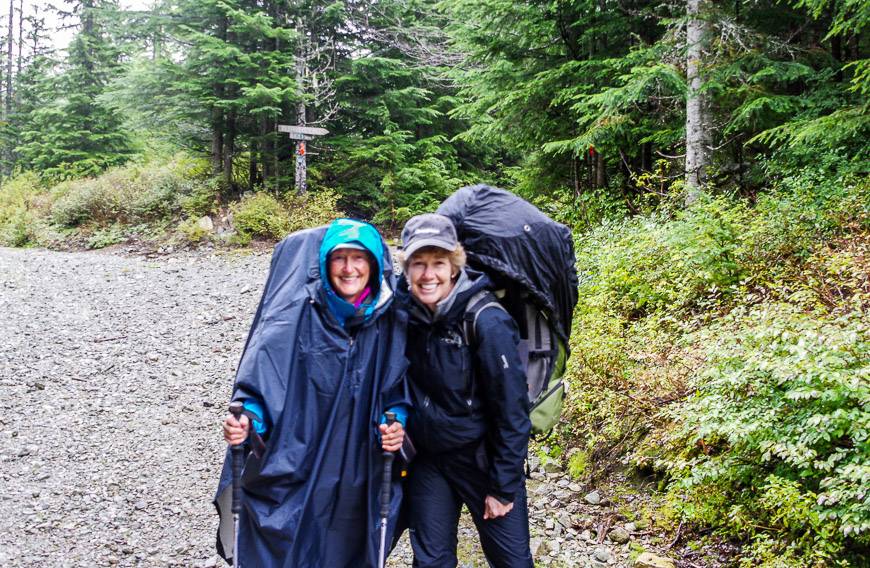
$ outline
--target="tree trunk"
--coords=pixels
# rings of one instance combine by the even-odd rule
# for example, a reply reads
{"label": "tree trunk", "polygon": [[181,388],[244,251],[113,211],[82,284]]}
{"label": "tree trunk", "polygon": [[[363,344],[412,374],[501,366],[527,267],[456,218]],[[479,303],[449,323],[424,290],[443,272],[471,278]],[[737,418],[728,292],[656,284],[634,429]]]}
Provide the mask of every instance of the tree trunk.
{"label": "tree trunk", "polygon": [[571,163],[572,177],[574,196],[575,198],[579,198],[581,194],[580,179],[580,170],[579,161],[576,155],[577,154],[573,154]]}
{"label": "tree trunk", "polygon": [[606,187],[606,166],[605,161],[603,157],[600,153],[596,152],[596,187],[600,189]]}
{"label": "tree trunk", "polygon": [[711,158],[711,139],[708,97],[704,90],[704,65],[705,51],[709,34],[709,23],[703,19],[702,10],[704,0],[687,0],[687,78],[688,88],[686,110],[686,159],[685,163],[686,189],[685,203],[688,205],[697,200],[706,185],[708,170]]}
{"label": "tree trunk", "polygon": [[253,192],[257,183],[258,171],[258,166],[257,151],[255,145],[252,143],[249,160],[248,183],[248,191]]}
{"label": "tree trunk", "polygon": [[273,190],[277,191],[277,183],[271,180],[275,174],[274,157],[276,149],[275,144],[272,120],[267,117],[263,117],[261,123],[261,160],[263,171],[263,181],[265,186],[271,184]]}
{"label": "tree trunk", "polygon": [[162,25],[158,25],[153,34],[152,45],[152,54],[151,58],[155,62],[162,53],[162,39],[163,29]]}
{"label": "tree trunk", "polygon": [[226,129],[224,137],[223,166],[223,176],[228,189],[233,187],[233,161],[235,149],[236,123],[236,118],[234,110],[227,113],[226,125]]}
{"label": "tree trunk", "polygon": [[[830,38],[831,48],[831,54],[837,63],[837,70],[835,74],[835,79],[838,83],[843,81],[843,65],[844,61],[843,52],[843,37],[838,34]],[[829,10],[829,14],[832,20],[834,17],[833,10]]]}
{"label": "tree trunk", "polygon": [[649,141],[641,145],[641,171],[648,172],[652,170],[652,145]]}
{"label": "tree trunk", "polygon": [[24,42],[23,29],[23,0],[19,0],[19,12],[18,45],[17,68],[17,73],[19,77],[22,71],[23,59],[23,46]]}
{"label": "tree trunk", "polygon": [[[307,189],[307,179],[306,142],[301,140],[296,143],[295,187],[297,195],[304,195]],[[303,86],[305,71],[305,60],[301,48],[297,52],[295,68],[297,86],[301,98],[303,91]],[[306,126],[306,108],[304,99],[300,99],[296,107],[297,126]]]}
{"label": "tree trunk", "polygon": [[[225,121],[224,110],[216,106],[211,109],[211,121],[212,137],[211,154],[212,170],[215,175],[219,175],[223,172],[224,164],[224,154],[223,150],[224,142]],[[221,40],[226,41],[227,20],[226,17],[222,17],[219,25],[218,36]],[[221,100],[224,98],[225,86],[219,83],[213,86],[213,91],[216,99]]]}
{"label": "tree trunk", "polygon": [[13,59],[14,16],[14,0],[10,0],[9,5],[9,13],[8,30],[7,45],[6,96],[4,112],[4,118],[8,119],[11,114],[12,108],[12,102],[13,90],[12,81]]}
{"label": "tree trunk", "polygon": [[[211,154],[212,170],[215,175],[221,174],[223,167],[223,134],[224,126],[223,113],[220,108],[214,107],[211,112],[212,114],[212,137]],[[216,88],[216,95],[218,93]]]}

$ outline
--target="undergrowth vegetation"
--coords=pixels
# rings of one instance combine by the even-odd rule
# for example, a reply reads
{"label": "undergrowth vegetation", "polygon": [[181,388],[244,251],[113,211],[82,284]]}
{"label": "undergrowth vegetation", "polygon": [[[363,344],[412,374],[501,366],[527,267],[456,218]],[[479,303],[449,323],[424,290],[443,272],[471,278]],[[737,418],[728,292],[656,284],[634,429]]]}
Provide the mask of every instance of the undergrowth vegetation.
{"label": "undergrowth vegetation", "polygon": [[135,238],[149,240],[196,243],[211,240],[223,240],[231,244],[246,244],[253,238],[278,239],[295,230],[322,224],[340,215],[336,193],[326,190],[299,197],[292,195],[280,197],[264,192],[247,194],[241,198],[227,194],[220,180],[208,175],[209,165],[205,160],[190,158],[182,154],[170,159],[157,159],[110,169],[97,177],[64,181],[48,186],[44,178],[32,173],[24,173],[4,183],[0,196],[0,246],[60,246],[72,242],[91,248],[100,248]]}
{"label": "undergrowth vegetation", "polygon": [[745,566],[857,566],[870,545],[870,358],[870,184],[864,174],[808,168],[777,176],[772,189],[753,202],[729,196],[708,197],[686,209],[666,204],[647,214],[611,222],[576,237],[581,286],[572,335],[571,390],[562,435],[596,462],[581,469],[583,474],[623,456],[639,473],[661,475],[665,509],[673,522],[713,528],[721,535],[746,543]]}
{"label": "undergrowth vegetation", "polygon": [[232,206],[234,224],[243,240],[247,241],[254,237],[268,238],[277,240],[296,230],[326,224],[338,217],[344,216],[337,206],[338,197],[334,192],[327,190],[300,196],[292,195],[280,200],[271,194],[260,192],[246,196],[240,201]]}

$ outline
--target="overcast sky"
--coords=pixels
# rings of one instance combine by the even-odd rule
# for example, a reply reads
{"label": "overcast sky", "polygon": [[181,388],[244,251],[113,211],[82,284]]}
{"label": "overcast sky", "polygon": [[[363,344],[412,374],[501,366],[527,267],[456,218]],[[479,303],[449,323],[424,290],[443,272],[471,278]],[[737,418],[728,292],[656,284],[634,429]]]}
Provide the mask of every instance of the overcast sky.
{"label": "overcast sky", "polygon": [[[56,49],[64,49],[68,45],[76,31],[75,28],[71,28],[63,29],[64,22],[61,22],[54,11],[46,11],[44,2],[30,2],[25,0],[24,7],[25,14],[32,15],[37,4],[39,5],[39,13],[45,17],[47,27],[50,32],[50,37]],[[152,0],[120,0],[120,6],[124,9],[131,9],[142,10],[151,5]],[[68,7],[69,5],[66,1],[61,0],[54,3],[59,7]],[[68,21],[64,23],[69,26],[72,22]]]}

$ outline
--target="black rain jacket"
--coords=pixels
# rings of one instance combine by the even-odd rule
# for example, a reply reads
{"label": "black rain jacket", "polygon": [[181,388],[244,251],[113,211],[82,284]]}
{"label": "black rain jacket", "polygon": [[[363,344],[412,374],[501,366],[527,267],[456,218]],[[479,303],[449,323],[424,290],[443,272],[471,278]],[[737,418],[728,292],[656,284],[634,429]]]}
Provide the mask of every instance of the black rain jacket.
{"label": "black rain jacket", "polygon": [[409,361],[408,379],[414,410],[409,421],[409,434],[420,452],[440,454],[463,449],[481,448],[479,464],[489,475],[490,494],[511,502],[523,483],[523,469],[531,426],[526,380],[518,351],[519,335],[515,322],[505,311],[492,306],[480,312],[472,347],[466,344],[463,323],[468,301],[479,291],[490,287],[490,279],[484,274],[466,268],[460,275],[450,296],[441,302],[434,314],[412,297],[404,279],[400,282],[397,297],[409,312],[408,334],[406,354]]}

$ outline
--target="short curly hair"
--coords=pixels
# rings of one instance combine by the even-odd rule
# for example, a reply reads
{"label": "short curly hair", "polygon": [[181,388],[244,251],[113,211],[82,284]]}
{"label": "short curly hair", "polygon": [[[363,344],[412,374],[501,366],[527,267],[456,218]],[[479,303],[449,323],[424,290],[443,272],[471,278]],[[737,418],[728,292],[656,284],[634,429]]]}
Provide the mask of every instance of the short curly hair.
{"label": "short curly hair", "polygon": [[410,257],[406,257],[403,251],[397,252],[397,257],[404,272],[407,273],[407,267],[409,262],[415,255],[426,252],[436,253],[447,256],[452,267],[458,272],[462,270],[466,265],[467,261],[467,256],[462,244],[457,244],[457,248],[452,251],[448,251],[442,248],[434,246],[429,246],[423,247],[414,252]]}

